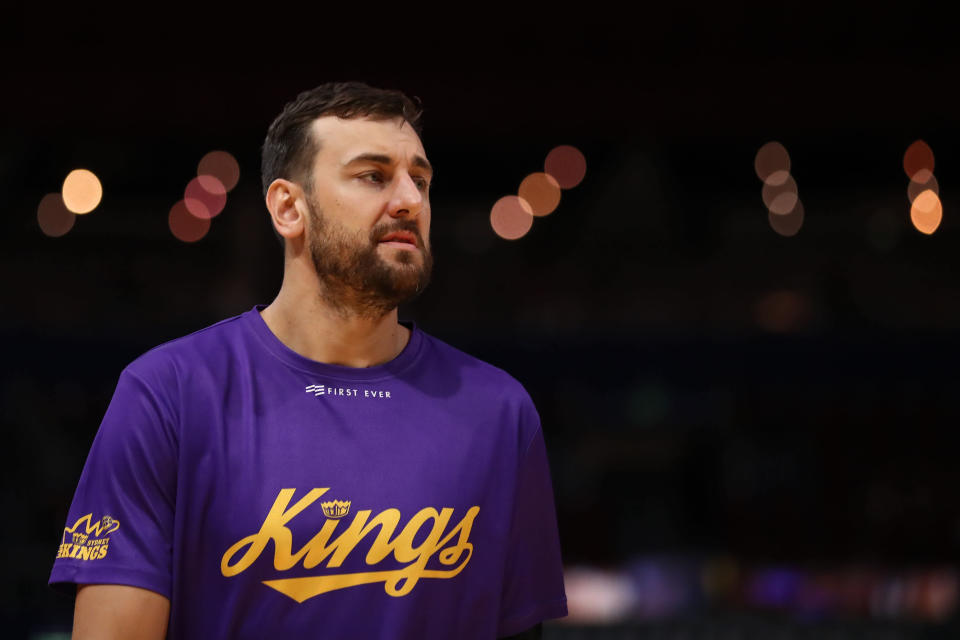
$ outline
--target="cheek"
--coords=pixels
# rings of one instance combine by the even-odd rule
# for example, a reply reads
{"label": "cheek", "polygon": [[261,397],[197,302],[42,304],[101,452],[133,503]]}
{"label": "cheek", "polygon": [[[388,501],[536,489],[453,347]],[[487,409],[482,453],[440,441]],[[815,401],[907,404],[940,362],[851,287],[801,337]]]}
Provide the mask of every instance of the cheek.
{"label": "cheek", "polygon": [[429,249],[430,245],[430,221],[428,217],[423,220],[423,224],[421,234],[423,240],[425,244]]}

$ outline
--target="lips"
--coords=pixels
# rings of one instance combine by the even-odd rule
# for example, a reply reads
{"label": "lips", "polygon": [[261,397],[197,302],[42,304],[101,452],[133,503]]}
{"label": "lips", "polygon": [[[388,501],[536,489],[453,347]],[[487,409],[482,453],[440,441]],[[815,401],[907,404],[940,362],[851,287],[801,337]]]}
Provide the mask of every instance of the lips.
{"label": "lips", "polygon": [[406,243],[416,247],[417,245],[417,240],[416,235],[408,231],[396,231],[385,234],[378,242],[393,242]]}

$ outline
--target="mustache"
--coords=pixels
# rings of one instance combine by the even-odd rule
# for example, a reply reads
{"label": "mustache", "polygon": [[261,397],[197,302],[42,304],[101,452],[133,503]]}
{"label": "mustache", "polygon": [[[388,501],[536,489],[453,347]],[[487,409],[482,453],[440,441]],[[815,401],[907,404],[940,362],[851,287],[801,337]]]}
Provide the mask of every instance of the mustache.
{"label": "mustache", "polygon": [[379,242],[382,238],[391,233],[402,231],[408,232],[414,235],[417,241],[417,246],[421,248],[425,246],[418,226],[416,222],[409,220],[402,220],[395,223],[383,223],[374,227],[371,231],[370,236],[371,243]]}

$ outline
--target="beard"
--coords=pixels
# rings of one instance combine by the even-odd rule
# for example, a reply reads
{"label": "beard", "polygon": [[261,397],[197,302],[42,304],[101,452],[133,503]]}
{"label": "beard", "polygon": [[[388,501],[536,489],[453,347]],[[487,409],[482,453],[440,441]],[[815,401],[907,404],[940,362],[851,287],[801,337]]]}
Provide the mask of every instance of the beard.
{"label": "beard", "polygon": [[[382,223],[374,227],[367,236],[360,232],[352,233],[340,225],[325,218],[321,209],[310,200],[309,204],[311,221],[308,245],[317,275],[323,285],[321,297],[340,313],[378,319],[400,305],[413,299],[427,287],[432,271],[433,259],[429,248],[421,236],[417,224],[411,220],[401,220],[391,223]],[[412,251],[398,249],[391,265],[378,254],[378,240],[395,231],[408,231],[416,236],[420,262]]]}

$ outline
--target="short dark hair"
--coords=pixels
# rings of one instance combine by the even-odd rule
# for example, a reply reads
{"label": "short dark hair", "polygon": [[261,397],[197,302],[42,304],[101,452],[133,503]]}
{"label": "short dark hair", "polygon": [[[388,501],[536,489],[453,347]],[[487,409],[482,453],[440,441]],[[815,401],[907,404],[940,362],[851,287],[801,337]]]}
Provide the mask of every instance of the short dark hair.
{"label": "short dark hair", "polygon": [[401,118],[408,122],[419,135],[421,131],[420,120],[422,112],[419,99],[411,99],[400,91],[375,88],[361,82],[331,82],[303,92],[286,105],[270,126],[262,150],[262,186],[264,198],[271,183],[278,178],[301,181],[304,188],[309,191],[311,187],[309,177],[314,157],[319,148],[310,131],[312,122],[322,116],[332,115],[347,119],[365,117],[384,120]]}

